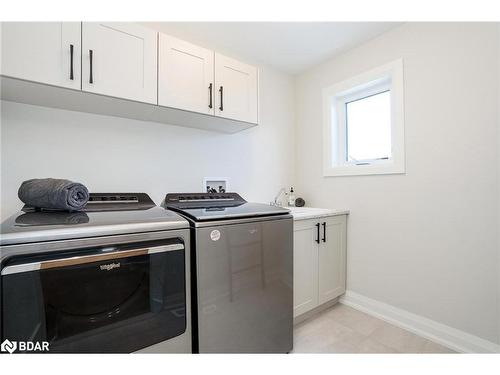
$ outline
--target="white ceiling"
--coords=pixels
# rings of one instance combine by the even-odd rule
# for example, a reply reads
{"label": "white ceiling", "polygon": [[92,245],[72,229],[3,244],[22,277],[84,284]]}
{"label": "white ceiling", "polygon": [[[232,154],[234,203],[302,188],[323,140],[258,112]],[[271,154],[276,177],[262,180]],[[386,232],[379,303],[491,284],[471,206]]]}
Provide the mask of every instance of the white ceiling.
{"label": "white ceiling", "polygon": [[401,23],[377,22],[153,22],[146,25],[176,37],[228,54],[253,62],[268,65],[291,74],[298,74],[328,59],[375,37]]}

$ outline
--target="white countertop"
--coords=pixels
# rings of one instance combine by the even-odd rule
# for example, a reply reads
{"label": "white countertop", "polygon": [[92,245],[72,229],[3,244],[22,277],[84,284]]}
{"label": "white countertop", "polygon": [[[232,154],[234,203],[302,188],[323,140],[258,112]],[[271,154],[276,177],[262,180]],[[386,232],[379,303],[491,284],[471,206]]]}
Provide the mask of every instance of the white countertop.
{"label": "white countertop", "polygon": [[293,216],[294,220],[303,220],[321,217],[344,215],[349,214],[349,210],[345,209],[327,209],[323,208],[301,207],[291,207],[286,206],[282,207],[290,210]]}

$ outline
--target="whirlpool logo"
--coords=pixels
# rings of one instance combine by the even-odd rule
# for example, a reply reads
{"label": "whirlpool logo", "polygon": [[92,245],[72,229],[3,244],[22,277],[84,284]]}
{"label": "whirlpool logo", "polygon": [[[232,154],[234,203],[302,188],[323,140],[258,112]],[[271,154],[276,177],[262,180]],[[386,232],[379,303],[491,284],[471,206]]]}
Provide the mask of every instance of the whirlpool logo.
{"label": "whirlpool logo", "polygon": [[12,341],[5,339],[0,346],[0,352],[7,352],[11,354],[18,350],[21,352],[49,352],[49,343],[45,341],[38,342],[26,341]]}
{"label": "whirlpool logo", "polygon": [[111,264],[106,264],[100,265],[100,270],[104,270],[109,271],[115,268],[120,268],[120,263],[109,263]]}

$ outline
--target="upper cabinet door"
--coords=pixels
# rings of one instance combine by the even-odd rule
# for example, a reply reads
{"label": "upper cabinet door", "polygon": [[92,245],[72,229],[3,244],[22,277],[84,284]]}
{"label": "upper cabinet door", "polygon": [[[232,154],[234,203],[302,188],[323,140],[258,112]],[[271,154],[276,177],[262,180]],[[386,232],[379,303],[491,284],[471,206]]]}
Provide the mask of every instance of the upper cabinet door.
{"label": "upper cabinet door", "polygon": [[83,22],[82,27],[82,90],[89,92],[149,103],[157,104],[157,32],[153,30],[131,23],[93,23]]}
{"label": "upper cabinet door", "polygon": [[319,279],[318,292],[319,304],[329,301],[345,293],[346,287],[346,215],[337,216],[318,219],[321,224],[320,230],[319,261]]}
{"label": "upper cabinet door", "polygon": [[159,38],[159,68],[158,91],[158,105],[214,115],[215,102],[214,73],[214,52],[210,50],[197,46],[176,38],[160,33]]}
{"label": "upper cabinet door", "polygon": [[240,62],[215,52],[216,103],[217,103],[216,112],[217,116],[253,123],[258,123],[258,75],[257,68]]}
{"label": "upper cabinet door", "polygon": [[81,68],[81,22],[1,22],[1,74],[6,76],[58,86],[76,89],[81,89],[81,80],[80,76]]}

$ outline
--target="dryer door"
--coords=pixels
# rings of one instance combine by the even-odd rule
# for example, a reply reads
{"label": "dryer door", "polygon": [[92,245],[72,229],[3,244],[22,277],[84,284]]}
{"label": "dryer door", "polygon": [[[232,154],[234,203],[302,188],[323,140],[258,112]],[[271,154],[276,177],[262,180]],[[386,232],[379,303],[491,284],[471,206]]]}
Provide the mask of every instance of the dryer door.
{"label": "dryer door", "polygon": [[2,340],[49,342],[49,352],[91,353],[129,353],[182,334],[186,329],[186,293],[184,244],[179,240],[170,239],[109,247],[86,249],[52,255],[14,259],[10,260],[2,270]]}

